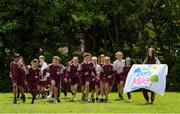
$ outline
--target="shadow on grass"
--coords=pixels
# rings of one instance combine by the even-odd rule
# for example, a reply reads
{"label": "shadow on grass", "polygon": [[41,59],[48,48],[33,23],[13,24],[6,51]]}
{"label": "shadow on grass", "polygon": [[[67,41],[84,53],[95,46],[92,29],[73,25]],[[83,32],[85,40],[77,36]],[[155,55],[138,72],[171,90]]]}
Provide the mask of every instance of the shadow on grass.
{"label": "shadow on grass", "polygon": [[124,98],[123,100],[118,98],[117,98],[113,100],[116,101],[124,101]]}
{"label": "shadow on grass", "polygon": [[54,102],[54,100],[47,100],[47,102],[53,104]]}
{"label": "shadow on grass", "polygon": [[64,98],[60,98],[63,99],[71,99],[68,97],[62,97]]}

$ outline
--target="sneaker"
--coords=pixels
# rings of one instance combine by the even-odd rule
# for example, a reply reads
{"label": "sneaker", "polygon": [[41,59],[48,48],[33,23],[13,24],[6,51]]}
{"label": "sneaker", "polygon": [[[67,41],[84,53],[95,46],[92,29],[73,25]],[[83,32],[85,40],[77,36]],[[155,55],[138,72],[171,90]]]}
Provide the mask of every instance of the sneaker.
{"label": "sneaker", "polygon": [[147,105],[150,104],[148,100],[145,104]]}
{"label": "sneaker", "polygon": [[41,95],[43,96],[40,98],[44,99],[45,97],[45,95]]}
{"label": "sneaker", "polygon": [[121,94],[119,92],[118,94],[119,98],[121,98]]}
{"label": "sneaker", "polygon": [[57,99],[57,103],[60,103],[60,99],[58,97]]}
{"label": "sneaker", "polygon": [[102,98],[101,97],[100,102],[104,102],[104,99]]}
{"label": "sneaker", "polygon": [[25,95],[22,95],[22,102],[25,102],[26,100],[26,99]]}
{"label": "sneaker", "polygon": [[95,101],[95,99],[92,99],[93,104]]}
{"label": "sneaker", "polygon": [[88,98],[87,97],[87,102],[91,102],[92,101]]}
{"label": "sneaker", "polygon": [[19,99],[20,97],[20,95],[19,92],[16,98]]}
{"label": "sneaker", "polygon": [[132,102],[130,98],[128,101],[130,104]]}
{"label": "sneaker", "polygon": [[38,100],[40,98],[42,97],[39,95],[37,95]]}
{"label": "sneaker", "polygon": [[54,100],[54,104],[57,104],[58,103],[57,100]]}
{"label": "sneaker", "polygon": [[73,97],[73,101],[76,101],[76,97]]}
{"label": "sneaker", "polygon": [[96,101],[97,102],[99,102],[99,98],[97,96]]}
{"label": "sneaker", "polygon": [[15,96],[14,99],[13,104],[17,104],[17,98]]}
{"label": "sneaker", "polygon": [[51,93],[46,97],[48,98],[52,98],[53,93]]}

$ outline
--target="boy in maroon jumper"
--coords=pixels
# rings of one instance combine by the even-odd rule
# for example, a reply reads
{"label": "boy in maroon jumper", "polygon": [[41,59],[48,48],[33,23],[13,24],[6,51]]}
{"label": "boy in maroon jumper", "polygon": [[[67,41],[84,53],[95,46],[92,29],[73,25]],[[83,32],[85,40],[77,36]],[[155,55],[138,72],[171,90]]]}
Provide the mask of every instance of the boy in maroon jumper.
{"label": "boy in maroon jumper", "polygon": [[105,87],[103,87],[105,95],[105,99],[103,101],[102,99],[104,98],[101,98],[101,101],[107,102],[108,99],[109,89],[110,91],[109,87],[110,89],[109,85],[111,84],[111,81],[113,77],[115,72],[113,67],[114,66],[110,64],[110,57],[106,57],[104,58],[105,62],[104,65],[102,67],[102,72],[101,73],[103,77],[102,79],[103,85]]}
{"label": "boy in maroon jumper", "polygon": [[14,98],[14,102],[12,103],[16,104],[17,103],[17,99],[16,96],[17,98],[18,88],[22,96],[22,102],[25,102],[24,87],[25,83],[24,85],[25,81],[25,74],[26,70],[22,63],[21,63],[19,54],[16,54],[14,58],[14,61],[10,63],[10,76],[12,81],[13,87]]}
{"label": "boy in maroon jumper", "polygon": [[56,103],[60,102],[59,95],[60,97],[60,82],[61,78],[63,75],[64,69],[65,69],[63,65],[61,64],[60,63],[60,58],[58,56],[54,56],[51,64],[49,65],[48,66],[45,71],[49,72],[49,76],[51,84],[51,89],[54,94],[54,103]]}
{"label": "boy in maroon jumper", "polygon": [[71,84],[71,89],[73,97],[72,98],[73,101],[76,101],[76,95],[79,81],[79,77],[78,72],[77,70],[79,65],[78,60],[79,62],[78,57],[73,57],[72,62],[73,63],[69,65],[67,69],[68,76]]}
{"label": "boy in maroon jumper", "polygon": [[40,73],[41,75],[40,70],[38,67],[38,61],[39,60],[35,59],[31,62],[31,66],[32,67],[28,68],[27,80],[28,84],[28,89],[32,96],[32,100],[31,104],[34,104],[34,101],[36,97],[38,90],[38,85],[40,77]]}
{"label": "boy in maroon jumper", "polygon": [[91,100],[89,98],[89,85],[92,74],[92,71],[96,76],[96,72],[94,66],[91,62],[91,54],[89,53],[85,53],[83,54],[84,60],[85,61],[78,66],[78,71],[81,77],[81,85],[82,97],[82,101],[85,101],[84,97],[85,98],[86,96],[86,101],[90,102]]}

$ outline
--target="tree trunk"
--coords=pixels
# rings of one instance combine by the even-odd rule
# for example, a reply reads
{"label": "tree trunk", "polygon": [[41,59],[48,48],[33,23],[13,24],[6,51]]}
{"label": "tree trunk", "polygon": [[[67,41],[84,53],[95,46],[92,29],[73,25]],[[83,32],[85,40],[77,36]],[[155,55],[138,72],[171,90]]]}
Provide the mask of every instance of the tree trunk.
{"label": "tree trunk", "polygon": [[117,19],[115,15],[113,16],[114,22],[115,31],[116,37],[116,47],[115,45],[117,51],[118,49],[119,51],[120,46],[119,45],[119,36],[118,32]]}

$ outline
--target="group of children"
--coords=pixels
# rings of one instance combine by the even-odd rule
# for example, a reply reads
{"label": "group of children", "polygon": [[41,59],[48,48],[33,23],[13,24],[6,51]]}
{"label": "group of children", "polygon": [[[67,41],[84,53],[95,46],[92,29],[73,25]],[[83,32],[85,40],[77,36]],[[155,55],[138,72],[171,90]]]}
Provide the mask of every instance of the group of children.
{"label": "group of children", "polygon": [[[110,57],[104,55],[100,55],[99,58],[93,56],[89,53],[83,53],[83,62],[79,63],[78,57],[73,57],[66,67],[62,65],[60,57],[56,56],[52,57],[52,63],[48,64],[44,61],[45,57],[41,55],[39,59],[34,59],[31,61],[31,65],[25,66],[23,59],[17,53],[10,65],[10,76],[13,84],[14,102],[12,103],[17,103],[17,97],[21,94],[22,103],[26,100],[24,92],[25,85],[27,85],[28,89],[32,96],[32,105],[36,97],[40,94],[43,98],[45,97],[50,98],[54,97],[54,103],[60,103],[60,93],[63,85],[65,96],[67,96],[67,92],[68,84],[70,84],[72,97],[72,101],[76,101],[76,97],[78,86],[80,86],[82,94],[81,95],[81,100],[85,102],[106,102],[110,99],[108,97],[110,92],[111,92],[114,85],[117,84],[118,93],[120,99],[123,99],[123,88],[129,71],[132,65],[131,57],[127,57],[124,61],[122,52],[116,52],[115,54],[116,60],[111,65],[111,61]],[[128,101],[131,102],[131,95],[132,94],[128,93]],[[147,97],[147,90],[142,93]]]}

